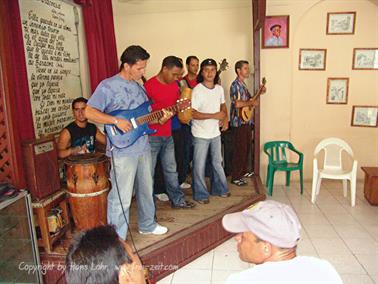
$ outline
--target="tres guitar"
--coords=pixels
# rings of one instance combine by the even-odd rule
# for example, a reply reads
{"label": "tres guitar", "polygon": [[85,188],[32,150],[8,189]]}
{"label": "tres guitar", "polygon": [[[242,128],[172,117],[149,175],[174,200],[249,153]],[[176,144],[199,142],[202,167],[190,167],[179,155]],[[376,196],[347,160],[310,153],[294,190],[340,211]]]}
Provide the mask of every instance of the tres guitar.
{"label": "tres guitar", "polygon": [[[243,120],[245,122],[247,122],[252,119],[254,111],[255,106],[247,106],[240,108],[238,114],[239,118]],[[255,95],[249,100],[255,102],[258,98],[263,92],[266,82],[266,80],[264,76],[262,79],[262,83]]]}
{"label": "tres guitar", "polygon": [[[116,125],[112,124],[105,124],[104,126],[106,135],[107,135],[112,145],[118,148],[125,148],[130,146],[136,142],[141,136],[147,135],[157,132],[148,127],[148,123],[158,120],[163,117],[164,114],[162,110],[151,112],[151,104],[147,101],[138,107],[134,109],[130,110],[117,110],[109,113],[109,115],[114,116],[120,118],[129,120],[132,125],[132,129],[130,131],[126,132],[121,131]],[[175,113],[182,111],[191,107],[191,102],[187,99],[179,99],[175,105],[165,108],[165,110]]]}

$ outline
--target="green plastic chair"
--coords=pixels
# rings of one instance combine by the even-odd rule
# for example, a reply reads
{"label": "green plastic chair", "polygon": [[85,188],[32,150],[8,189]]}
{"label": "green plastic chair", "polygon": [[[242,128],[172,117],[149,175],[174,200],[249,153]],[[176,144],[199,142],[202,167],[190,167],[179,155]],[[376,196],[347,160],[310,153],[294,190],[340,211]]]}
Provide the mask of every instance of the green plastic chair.
{"label": "green plastic chair", "polygon": [[[276,171],[286,171],[286,186],[290,186],[290,177],[291,171],[298,170],[300,171],[300,178],[301,194],[303,194],[303,161],[304,157],[303,153],[299,152],[290,142],[286,141],[272,141],[264,144],[264,152],[268,155],[269,159],[269,163],[267,168],[267,172],[266,185],[268,188],[268,193],[271,197],[272,195],[274,179],[274,175]],[[299,158],[298,162],[294,163],[288,162],[286,156],[286,148],[298,154]]]}

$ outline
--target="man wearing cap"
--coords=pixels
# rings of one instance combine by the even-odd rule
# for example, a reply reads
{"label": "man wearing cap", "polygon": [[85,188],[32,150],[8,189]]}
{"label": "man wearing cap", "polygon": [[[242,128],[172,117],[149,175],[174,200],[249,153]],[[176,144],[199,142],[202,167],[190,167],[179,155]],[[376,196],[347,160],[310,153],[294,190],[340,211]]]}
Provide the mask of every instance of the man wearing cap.
{"label": "man wearing cap", "polygon": [[217,63],[212,59],[206,59],[201,64],[199,74],[197,78],[198,84],[193,90],[192,95],[192,130],[194,151],[193,156],[193,199],[202,204],[209,204],[209,194],[207,190],[205,178],[205,172],[206,158],[210,150],[212,168],[211,183],[211,194],[223,197],[230,197],[228,189],[226,177],[222,166],[221,141],[219,126],[221,126],[223,131],[227,130],[228,126],[227,108],[225,103],[224,92],[223,88],[218,84],[219,76],[217,72]]}
{"label": "man wearing cap", "polygon": [[280,36],[281,32],[281,25],[277,24],[275,24],[270,27],[270,30],[272,34],[272,36],[266,40],[265,45],[268,46],[283,46],[283,40]]}
{"label": "man wearing cap", "polygon": [[244,211],[225,215],[223,218],[222,223],[225,230],[237,234],[235,238],[240,259],[246,262],[256,264],[255,266],[244,271],[232,274],[228,278],[225,283],[227,284],[236,283],[302,283],[342,283],[342,280],[334,268],[328,261],[313,257],[303,256],[297,256],[296,251],[297,243],[300,238],[301,225],[293,209],[288,205],[271,200],[256,203]]}

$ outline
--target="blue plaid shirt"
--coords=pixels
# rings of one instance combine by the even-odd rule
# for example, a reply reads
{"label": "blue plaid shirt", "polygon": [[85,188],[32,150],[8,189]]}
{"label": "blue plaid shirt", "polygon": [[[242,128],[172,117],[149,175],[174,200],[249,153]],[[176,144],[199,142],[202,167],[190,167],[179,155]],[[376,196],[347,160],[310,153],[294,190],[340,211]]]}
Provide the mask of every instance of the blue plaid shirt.
{"label": "blue plaid shirt", "polygon": [[232,82],[230,89],[230,97],[231,101],[230,112],[230,121],[231,127],[238,127],[242,125],[243,124],[247,124],[251,125],[253,124],[252,120],[248,121],[248,123],[246,123],[238,117],[238,110],[235,106],[235,101],[238,100],[246,101],[250,99],[252,97],[247,88],[246,83],[242,82],[237,78]]}

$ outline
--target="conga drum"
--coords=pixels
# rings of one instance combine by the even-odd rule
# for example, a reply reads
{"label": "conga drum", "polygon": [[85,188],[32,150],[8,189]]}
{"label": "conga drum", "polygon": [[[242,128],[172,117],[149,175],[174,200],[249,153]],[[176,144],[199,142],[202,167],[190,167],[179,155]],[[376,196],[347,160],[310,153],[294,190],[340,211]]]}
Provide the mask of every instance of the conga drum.
{"label": "conga drum", "polygon": [[102,154],[92,153],[90,154],[86,154],[68,157],[65,161],[67,184],[67,190],[71,211],[76,227],[80,230],[86,230],[101,225],[107,224],[107,197],[109,189],[108,172],[108,168],[109,162],[107,157]]}

